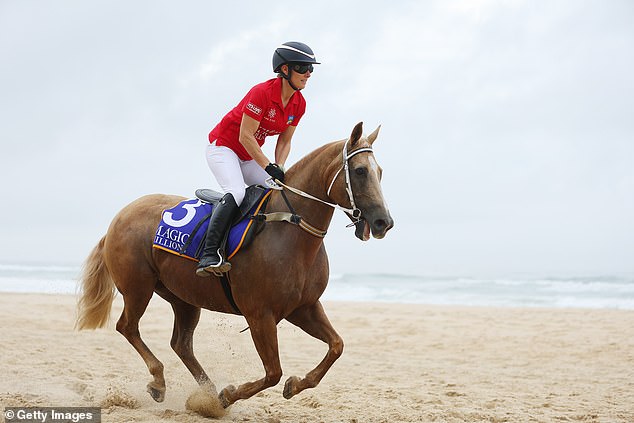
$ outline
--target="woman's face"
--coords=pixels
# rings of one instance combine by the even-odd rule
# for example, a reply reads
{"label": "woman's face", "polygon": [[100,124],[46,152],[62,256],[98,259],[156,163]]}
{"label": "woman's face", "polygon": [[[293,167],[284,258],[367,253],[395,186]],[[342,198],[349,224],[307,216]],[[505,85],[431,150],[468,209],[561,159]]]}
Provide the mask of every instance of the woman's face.
{"label": "woman's face", "polygon": [[311,76],[312,72],[311,70],[307,70],[303,73],[293,70],[294,66],[290,65],[288,68],[289,71],[291,71],[291,81],[293,85],[300,90],[305,88],[308,80]]}

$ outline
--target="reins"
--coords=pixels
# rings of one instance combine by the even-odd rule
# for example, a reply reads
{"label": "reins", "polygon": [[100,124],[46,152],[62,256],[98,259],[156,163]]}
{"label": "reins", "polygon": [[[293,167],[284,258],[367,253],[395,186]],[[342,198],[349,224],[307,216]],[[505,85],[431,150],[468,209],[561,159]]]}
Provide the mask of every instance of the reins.
{"label": "reins", "polygon": [[342,153],[343,163],[332,179],[327,191],[327,195],[329,196],[335,181],[343,169],[345,176],[345,187],[352,208],[348,208],[323,200],[301,190],[285,184],[277,180],[273,181],[282,188],[277,188],[281,193],[284,200],[291,213],[280,212],[268,213],[264,215],[264,221],[286,221],[297,225],[304,230],[314,236],[322,238],[326,235],[327,231],[321,230],[311,225],[295,212],[283,189],[286,189],[300,196],[326,205],[335,209],[341,210],[350,216],[353,221],[348,227],[353,226],[361,220],[361,210],[357,208],[354,200],[354,196],[350,182],[349,159],[360,153],[367,152],[373,152],[372,147],[363,147],[348,153],[348,140],[345,140]]}

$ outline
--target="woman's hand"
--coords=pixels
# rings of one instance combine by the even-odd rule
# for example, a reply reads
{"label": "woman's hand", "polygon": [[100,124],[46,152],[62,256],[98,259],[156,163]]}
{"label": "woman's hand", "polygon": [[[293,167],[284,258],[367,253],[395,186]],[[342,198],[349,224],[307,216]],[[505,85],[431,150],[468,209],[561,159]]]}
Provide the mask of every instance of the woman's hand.
{"label": "woman's hand", "polygon": [[275,180],[277,180],[283,183],[285,175],[284,171],[278,164],[274,163],[270,163],[266,166],[265,171]]}

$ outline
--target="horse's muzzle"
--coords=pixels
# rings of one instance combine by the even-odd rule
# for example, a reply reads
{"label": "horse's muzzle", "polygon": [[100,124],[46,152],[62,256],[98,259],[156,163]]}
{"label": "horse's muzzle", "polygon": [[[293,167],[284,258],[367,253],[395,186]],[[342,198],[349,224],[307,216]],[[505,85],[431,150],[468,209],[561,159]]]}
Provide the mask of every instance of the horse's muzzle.
{"label": "horse's muzzle", "polygon": [[362,241],[368,241],[371,233],[374,238],[379,239],[385,238],[386,233],[393,227],[394,221],[388,213],[386,216],[374,218],[369,222],[363,216],[356,224],[355,236]]}
{"label": "horse's muzzle", "polygon": [[385,237],[386,233],[394,226],[394,221],[388,213],[387,217],[374,219],[371,223],[371,228],[372,236],[377,239],[381,239]]}

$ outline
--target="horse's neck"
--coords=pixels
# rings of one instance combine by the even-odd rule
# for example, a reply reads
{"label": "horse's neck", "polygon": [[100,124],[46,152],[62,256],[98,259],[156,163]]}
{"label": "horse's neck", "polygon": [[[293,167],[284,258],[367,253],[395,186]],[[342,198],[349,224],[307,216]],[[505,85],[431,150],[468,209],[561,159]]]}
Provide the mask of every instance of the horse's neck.
{"label": "horse's neck", "polygon": [[[335,173],[332,170],[333,161],[332,154],[327,154],[328,150],[324,149],[320,154],[313,153],[314,156],[308,156],[300,161],[289,171],[286,183],[290,186],[297,189],[328,202],[333,202],[328,197],[326,192],[329,181],[325,181],[330,175]],[[300,215],[305,221],[319,229],[323,230],[327,230],[333,216],[334,209],[331,207],[314,200],[303,197],[287,190],[286,194],[289,201],[296,213]],[[284,209],[288,209],[280,194],[276,206]]]}

